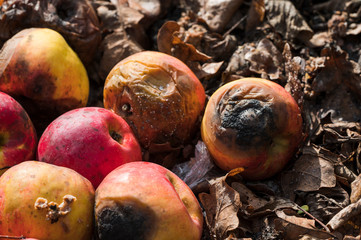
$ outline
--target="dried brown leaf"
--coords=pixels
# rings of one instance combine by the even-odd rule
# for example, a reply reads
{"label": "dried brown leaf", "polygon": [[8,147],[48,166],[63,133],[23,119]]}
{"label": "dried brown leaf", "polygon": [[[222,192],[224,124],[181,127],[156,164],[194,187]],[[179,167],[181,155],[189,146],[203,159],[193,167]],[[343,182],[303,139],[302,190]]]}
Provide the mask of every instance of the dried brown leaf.
{"label": "dried brown leaf", "polygon": [[327,224],[327,225],[330,229],[335,230],[337,229],[344,224],[353,217],[355,216],[359,216],[361,213],[361,200],[359,200],[356,202],[351,204],[344,208],[339,212],[335,215],[333,217]]}
{"label": "dried brown leaf", "polygon": [[361,199],[361,175],[358,175],[356,179],[351,183],[351,192],[350,199],[351,203],[354,203]]}
{"label": "dried brown leaf", "polygon": [[278,79],[280,76],[283,63],[283,58],[281,53],[271,41],[265,38],[258,43],[256,48],[251,49],[250,51],[245,54],[245,60],[249,61],[250,65],[250,70],[256,73],[261,74],[263,78]]}
{"label": "dried brown leaf", "polygon": [[298,225],[287,221],[280,218],[274,220],[276,230],[279,231],[283,232],[283,234],[284,240],[291,240],[303,238],[301,237],[305,235],[311,236],[317,239],[334,239],[334,235],[325,231],[321,230],[308,228],[304,227]]}
{"label": "dried brown leaf", "polygon": [[33,27],[43,27],[52,29],[60,33],[79,56],[84,63],[89,64],[94,56],[101,39],[101,35],[98,18],[92,6],[88,0],[80,0],[76,1],[68,0],[51,0],[47,1],[41,0],[5,0],[0,9],[0,40],[5,41],[23,29]]}
{"label": "dried brown leaf", "polygon": [[176,57],[186,63],[189,61],[207,61],[212,58],[198,51],[193,45],[184,42],[176,35],[180,29],[180,27],[178,23],[174,21],[168,21],[162,25],[158,32],[157,38],[158,50]]}
{"label": "dried brown leaf", "polygon": [[231,19],[233,15],[242,4],[244,0],[225,0],[221,1],[205,0],[201,0],[200,3],[200,10],[198,14],[201,18],[203,18],[211,30],[217,32],[222,32],[228,23]]}
{"label": "dried brown leaf", "polygon": [[250,7],[247,15],[246,32],[248,32],[254,29],[262,23],[264,19],[265,15],[265,0],[252,0],[251,5]]}
{"label": "dried brown leaf", "polygon": [[316,149],[312,145],[304,147],[302,156],[295,161],[293,168],[289,171],[285,171],[282,175],[282,187],[286,193],[291,194],[295,191],[302,191],[307,192],[316,191],[322,188],[330,188],[336,186],[336,178],[334,174],[334,169],[333,164],[326,159],[321,155],[318,154]]}
{"label": "dried brown leaf", "polygon": [[315,229],[315,220],[306,218],[304,217],[300,217],[293,215],[288,215],[283,211],[279,210],[275,212],[278,217],[286,221],[305,228]]}
{"label": "dried brown leaf", "polygon": [[250,215],[255,211],[265,206],[268,202],[268,201],[264,199],[259,197],[243,184],[239,182],[233,182],[231,186],[234,189],[239,193],[240,199],[242,203],[242,208],[244,212],[245,213],[249,215]]}
{"label": "dried brown leaf", "polygon": [[238,228],[239,222],[238,216],[237,216],[239,208],[242,206],[238,192],[229,186],[226,182],[227,174],[226,176],[214,179],[210,181],[210,193],[200,193],[199,198],[203,206],[206,213],[206,222],[209,228],[212,233],[214,239],[224,239],[230,236],[231,232]]}
{"label": "dried brown leaf", "polygon": [[308,25],[306,21],[305,21],[303,17],[295,7],[291,1],[285,0],[271,0],[266,2],[266,14],[268,21],[278,33],[280,33],[285,39],[293,41],[296,39],[302,41],[306,43],[312,37],[313,33],[312,29]]}

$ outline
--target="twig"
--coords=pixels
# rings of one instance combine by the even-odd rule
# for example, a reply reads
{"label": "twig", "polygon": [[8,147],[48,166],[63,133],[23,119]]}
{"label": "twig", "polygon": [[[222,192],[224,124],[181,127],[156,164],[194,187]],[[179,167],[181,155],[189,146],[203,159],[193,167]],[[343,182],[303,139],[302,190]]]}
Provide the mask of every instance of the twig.
{"label": "twig", "polygon": [[248,17],[246,16],[244,16],[244,17],[237,21],[230,29],[225,32],[222,36],[224,38],[229,34],[242,22]]}
{"label": "twig", "polygon": [[322,226],[327,232],[331,233],[330,229],[324,224],[319,220],[312,215],[308,212],[303,209],[297,204],[296,203],[297,208],[306,214],[306,215],[310,217]]}

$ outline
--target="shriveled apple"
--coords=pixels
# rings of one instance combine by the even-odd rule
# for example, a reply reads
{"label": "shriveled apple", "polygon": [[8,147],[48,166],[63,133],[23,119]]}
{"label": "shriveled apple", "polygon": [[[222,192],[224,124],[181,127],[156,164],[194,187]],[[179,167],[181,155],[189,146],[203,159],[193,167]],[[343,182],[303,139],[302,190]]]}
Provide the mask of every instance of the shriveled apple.
{"label": "shriveled apple", "polygon": [[302,119],[299,107],[291,95],[281,86],[269,80],[254,78],[244,78],[226,84],[215,91],[210,98],[206,108],[201,127],[201,132],[202,138],[214,159],[215,163],[222,169],[229,171],[235,168],[243,167],[245,170],[241,173],[246,179],[255,180],[264,179],[272,176],[279,172],[287,163],[295,152],[302,138]]}
{"label": "shriveled apple", "polygon": [[42,240],[90,240],[92,237],[93,226],[94,188],[88,180],[76,172],[70,169],[36,161],[25,161],[7,170],[0,178],[0,235],[8,235],[25,236]]}
{"label": "shriveled apple", "polygon": [[130,56],[117,64],[111,71],[106,80],[104,88],[104,104],[105,108],[110,109],[125,119],[132,128],[142,147],[152,152],[165,152],[177,148],[189,140],[199,126],[197,124],[203,110],[205,102],[205,92],[201,83],[191,70],[182,62],[176,58],[163,53],[151,51],[144,51]]}
{"label": "shriveled apple", "polygon": [[78,172],[91,181],[95,189],[107,174],[122,164],[129,162],[142,160],[142,155],[140,146],[131,129],[124,119],[116,114],[106,109],[97,107],[84,107],[67,112],[57,118],[46,128],[39,141],[37,156],[40,161],[70,168]]}
{"label": "shriveled apple", "polygon": [[89,94],[89,82],[87,73],[82,63],[76,54],[69,46],[62,36],[54,30],[43,28],[33,28],[20,31],[5,43],[0,53],[0,87],[0,91],[6,92],[17,100],[23,106],[30,116],[38,131],[41,126],[46,125],[57,116],[69,110],[80,107],[84,107],[87,103]]}
{"label": "shriveled apple", "polygon": [[163,167],[154,163],[146,162],[133,162],[122,165],[110,173],[99,186],[96,191],[95,206],[96,228],[99,239],[116,240],[124,239],[173,240],[200,240],[202,232],[203,218],[200,206],[195,196],[188,186],[179,178],[174,173]]}
{"label": "shriveled apple", "polygon": [[37,142],[37,137],[35,129],[32,122],[24,108],[14,99],[6,93],[0,92],[0,177],[2,172],[14,165],[24,161],[34,159]]}

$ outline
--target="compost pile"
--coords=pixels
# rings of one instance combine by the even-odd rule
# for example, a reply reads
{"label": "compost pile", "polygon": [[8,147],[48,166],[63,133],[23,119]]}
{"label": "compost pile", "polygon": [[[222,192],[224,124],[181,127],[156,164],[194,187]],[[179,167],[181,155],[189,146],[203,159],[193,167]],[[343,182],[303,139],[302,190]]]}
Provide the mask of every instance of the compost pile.
{"label": "compost pile", "polygon": [[[356,0],[331,0],[327,1],[295,0],[226,0],[222,1],[202,0],[180,0],[176,1],[158,0],[143,1],[139,0],[95,0],[89,1],[53,0],[48,4],[41,0],[7,0],[0,13],[0,46],[15,34],[23,29],[31,27],[45,27],[53,29],[61,33],[85,65],[90,81],[90,95],[88,106],[103,107],[103,86],[108,73],[119,61],[132,54],[146,50],[160,51],[175,56],[190,67],[202,83],[208,97],[221,86],[234,80],[247,77],[260,77],[279,83],[292,95],[301,109],[303,121],[303,140],[296,153],[283,171],[268,180],[258,181],[246,181],[236,172],[226,173],[215,166],[198,132],[191,144],[182,147],[162,157],[162,163],[181,177],[191,188],[201,203],[205,220],[202,239],[360,239],[361,217],[361,71],[360,67],[361,61],[361,2]],[[85,11],[90,7],[95,11]],[[56,11],[59,16],[50,13]]]}

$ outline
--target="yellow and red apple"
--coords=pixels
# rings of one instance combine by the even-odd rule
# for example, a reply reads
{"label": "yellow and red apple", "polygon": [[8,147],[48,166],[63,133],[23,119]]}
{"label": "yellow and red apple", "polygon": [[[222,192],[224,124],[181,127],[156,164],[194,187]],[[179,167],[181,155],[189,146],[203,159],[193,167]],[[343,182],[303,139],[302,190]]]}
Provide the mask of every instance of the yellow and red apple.
{"label": "yellow and red apple", "polygon": [[24,236],[41,240],[92,240],[94,218],[93,210],[94,204],[94,188],[88,180],[76,172],[70,169],[36,161],[26,161],[12,167],[3,174],[0,178],[0,235]]}
{"label": "yellow and red apple", "polygon": [[148,150],[152,153],[169,151],[180,146],[190,140],[190,139],[199,126],[199,122],[205,103],[205,91],[200,81],[188,67],[183,62],[176,58],[163,53],[152,51],[146,51],[134,54],[121,61],[112,69],[107,77],[104,88],[104,107],[113,111],[124,118],[132,128],[142,147]]}
{"label": "yellow and red apple", "polygon": [[246,179],[255,180],[265,179],[274,175],[283,169],[295,152],[302,139],[302,119],[299,107],[294,99],[283,87],[276,83],[268,80],[256,78],[244,78],[227,83],[218,89],[212,94],[206,107],[201,126],[201,135],[203,140],[214,159],[215,163],[222,169],[227,171],[237,168],[243,167],[244,171],[241,173]]}
{"label": "yellow and red apple", "polygon": [[95,210],[96,228],[99,239],[121,239],[178,240],[199,240],[202,234],[203,218],[200,206],[197,199],[189,187],[171,171],[157,164],[143,161],[144,162],[134,162],[125,164],[112,171],[102,182],[96,190],[95,205]]}
{"label": "yellow and red apple", "polygon": [[39,141],[37,155],[39,161],[45,162],[73,169],[78,172],[91,181],[95,189],[107,174],[122,164],[129,162],[142,160],[142,155],[140,146],[131,129],[124,119],[112,112],[106,109],[97,107],[86,107],[72,110],[63,114],[57,118],[46,128]]}
{"label": "yellow and red apple", "polygon": [[20,31],[5,43],[0,53],[0,57],[2,61],[0,68],[0,91],[6,92],[20,102],[30,116],[35,126],[49,123],[45,123],[44,119],[52,118],[51,121],[60,114],[72,109],[86,106],[89,94],[89,82],[86,70],[75,52],[69,46],[63,37],[57,32],[53,30],[45,28],[31,28]]}
{"label": "yellow and red apple", "polygon": [[35,129],[27,113],[21,105],[13,98],[6,93],[0,92],[0,175],[7,169],[23,161],[34,159],[37,142],[37,137]]}

